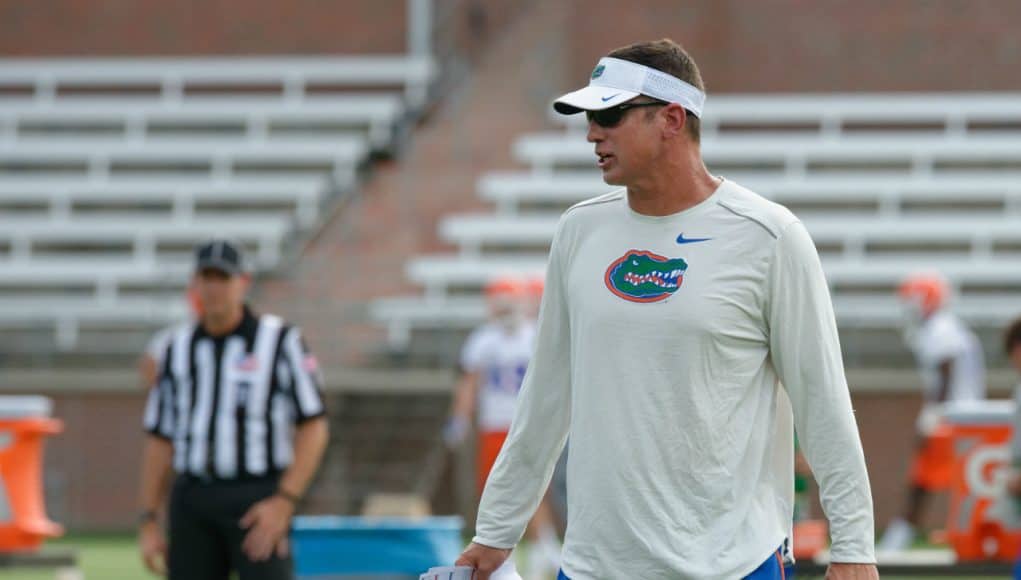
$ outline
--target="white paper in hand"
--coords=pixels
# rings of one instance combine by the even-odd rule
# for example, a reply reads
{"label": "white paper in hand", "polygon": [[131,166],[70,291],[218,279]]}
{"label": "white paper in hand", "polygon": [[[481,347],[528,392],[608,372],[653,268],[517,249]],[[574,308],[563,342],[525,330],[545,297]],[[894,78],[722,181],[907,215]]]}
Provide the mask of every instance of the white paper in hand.
{"label": "white paper in hand", "polygon": [[465,566],[443,566],[439,567],[432,567],[424,574],[420,575],[419,580],[472,580],[473,568]]}
{"label": "white paper in hand", "polygon": [[[463,566],[444,566],[440,567],[433,567],[427,572],[419,576],[419,580],[473,580],[474,568]],[[517,572],[512,559],[508,558],[490,577],[491,580],[523,580]]]}

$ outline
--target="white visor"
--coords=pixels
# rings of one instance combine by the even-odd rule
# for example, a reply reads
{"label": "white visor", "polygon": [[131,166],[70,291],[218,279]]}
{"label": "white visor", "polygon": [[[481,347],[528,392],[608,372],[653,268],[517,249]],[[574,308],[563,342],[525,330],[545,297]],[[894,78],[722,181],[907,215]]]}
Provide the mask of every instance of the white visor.
{"label": "white visor", "polygon": [[588,86],[562,96],[554,102],[554,109],[559,113],[569,115],[584,111],[601,110],[619,105],[641,94],[663,101],[678,104],[701,119],[706,94],[687,82],[656,69],[622,59],[603,57],[593,71]]}

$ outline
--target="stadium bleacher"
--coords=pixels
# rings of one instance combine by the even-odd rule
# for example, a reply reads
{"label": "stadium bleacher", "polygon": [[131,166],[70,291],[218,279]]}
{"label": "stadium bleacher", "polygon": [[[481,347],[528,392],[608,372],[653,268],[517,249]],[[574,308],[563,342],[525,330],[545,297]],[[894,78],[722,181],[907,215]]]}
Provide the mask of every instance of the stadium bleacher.
{"label": "stadium bleacher", "polygon": [[[1021,309],[1021,185],[1021,97],[1003,94],[909,94],[901,95],[731,95],[715,97],[706,108],[701,146],[709,168],[791,208],[804,221],[819,249],[830,285],[847,355],[856,361],[861,353],[883,356],[897,336],[902,317],[893,291],[906,273],[921,270],[941,271],[957,288],[955,308],[990,341],[1005,315]],[[477,195],[495,205],[494,213],[451,215],[439,225],[439,237],[457,247],[456,253],[413,257],[407,264],[406,276],[425,290],[422,296],[384,298],[373,303],[373,317],[388,327],[393,351],[411,350],[415,333],[445,328],[464,330],[481,321],[486,312],[478,290],[493,275],[541,273],[559,212],[574,203],[610,190],[594,168],[593,145],[586,142],[584,116],[552,116],[564,130],[520,136],[512,149],[527,170],[487,174],[478,181]],[[886,340],[875,341],[875,332],[886,333]]]}
{"label": "stadium bleacher", "polygon": [[357,186],[373,156],[393,154],[404,129],[424,108],[436,70],[431,59],[409,55],[394,56],[217,58],[0,59],[0,292],[5,298],[0,317],[2,339],[5,354],[89,353],[96,356],[135,355],[147,334],[187,314],[180,292],[187,281],[191,247],[196,241],[215,235],[233,236],[250,250],[256,272],[272,272],[285,252],[318,224],[324,207]]}

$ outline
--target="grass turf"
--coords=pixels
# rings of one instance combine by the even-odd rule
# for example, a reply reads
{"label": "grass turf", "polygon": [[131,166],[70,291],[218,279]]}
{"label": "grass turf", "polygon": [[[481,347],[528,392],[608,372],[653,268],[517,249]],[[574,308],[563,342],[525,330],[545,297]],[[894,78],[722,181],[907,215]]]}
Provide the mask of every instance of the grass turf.
{"label": "grass turf", "polygon": [[[157,578],[146,571],[141,561],[133,535],[124,534],[110,535],[74,535],[46,543],[47,547],[71,548],[77,550],[79,567],[84,573],[85,579],[120,580],[149,580]],[[0,569],[0,580],[54,580],[54,570],[24,568]]]}

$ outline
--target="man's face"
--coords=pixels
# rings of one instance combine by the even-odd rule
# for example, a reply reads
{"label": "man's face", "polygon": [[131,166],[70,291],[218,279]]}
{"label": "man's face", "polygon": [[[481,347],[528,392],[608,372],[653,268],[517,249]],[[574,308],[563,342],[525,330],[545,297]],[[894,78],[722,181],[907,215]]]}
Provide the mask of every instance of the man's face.
{"label": "man's face", "polygon": [[232,275],[214,268],[205,268],[197,272],[193,281],[195,291],[198,295],[204,314],[216,317],[222,317],[228,315],[242,305],[248,288],[249,280],[248,275]]}
{"label": "man's face", "polygon": [[1013,345],[1012,351],[1011,349],[1009,357],[1010,362],[1014,369],[1021,373],[1021,342],[1018,342]]}
{"label": "man's face", "polygon": [[[618,124],[611,127],[602,126],[594,120],[590,120],[587,140],[595,144],[595,152],[598,158],[597,165],[601,169],[604,181],[611,185],[630,185],[647,173],[650,168],[654,166],[662,151],[661,129],[658,116],[661,106],[631,108],[624,111]],[[639,96],[625,104],[628,105],[653,102],[649,97]]]}

